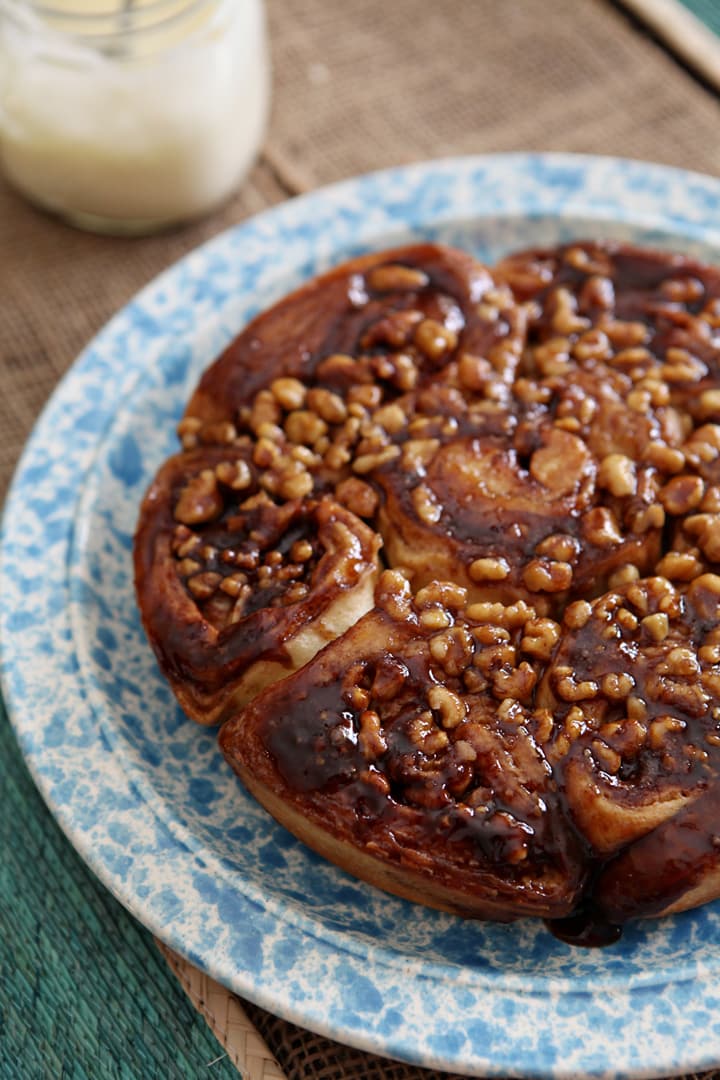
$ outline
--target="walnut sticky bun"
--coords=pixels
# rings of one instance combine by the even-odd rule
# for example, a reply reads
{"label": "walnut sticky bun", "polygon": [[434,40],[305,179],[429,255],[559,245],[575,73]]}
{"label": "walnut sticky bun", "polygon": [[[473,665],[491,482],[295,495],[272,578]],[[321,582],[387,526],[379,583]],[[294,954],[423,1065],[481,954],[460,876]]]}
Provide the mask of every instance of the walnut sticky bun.
{"label": "walnut sticky bun", "polygon": [[147,495],[136,539],[137,586],[146,626],[162,668],[185,711],[201,723],[214,725],[261,690],[311,658],[319,649],[351,626],[373,603],[373,588],[377,577],[379,538],[366,524],[327,495],[311,500],[292,498],[280,503],[272,499],[258,481],[258,470],[246,446],[197,449],[175,456],[161,469]]}
{"label": "walnut sticky bun", "polygon": [[202,377],[178,429],[183,449],[161,468],[142,505],[135,550],[137,590],[143,621],[159,662],[185,711],[201,723],[223,723],[219,741],[227,760],[257,799],[298,837],[349,872],[392,893],[465,916],[503,920],[537,915],[565,928],[580,919],[599,927],[682,910],[720,896],[720,322],[720,270],[672,254],[609,243],[577,243],[510,255],[490,270],[462,251],[425,243],[357,258],[312,281],[251,322]]}

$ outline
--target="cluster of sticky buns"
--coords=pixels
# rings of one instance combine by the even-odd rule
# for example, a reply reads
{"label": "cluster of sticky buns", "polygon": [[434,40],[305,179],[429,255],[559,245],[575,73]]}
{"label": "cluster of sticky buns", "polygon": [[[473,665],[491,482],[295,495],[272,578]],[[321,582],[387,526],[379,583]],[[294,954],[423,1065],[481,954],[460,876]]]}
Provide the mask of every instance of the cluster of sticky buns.
{"label": "cluster of sticky buns", "polygon": [[400,895],[466,915],[507,920],[527,913],[558,920],[585,908],[611,923],[693,907],[720,894],[720,839],[714,831],[720,731],[720,271],[678,255],[608,243],[578,243],[510,255],[490,269],[459,250],[425,244],[362,256],[311,282],[254,320],[204,374],[178,427],[183,449],[160,469],[142,506],[135,551],[138,599],[147,632],[162,668],[184,709],[200,723],[221,723],[220,747],[249,790],[296,835],[351,873]]}

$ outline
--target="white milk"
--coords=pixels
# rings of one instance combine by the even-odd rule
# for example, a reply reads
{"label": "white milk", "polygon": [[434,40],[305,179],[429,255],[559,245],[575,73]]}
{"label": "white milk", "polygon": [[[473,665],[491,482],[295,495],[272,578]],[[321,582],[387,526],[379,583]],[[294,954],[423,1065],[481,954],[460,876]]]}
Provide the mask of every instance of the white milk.
{"label": "white milk", "polygon": [[[111,12],[109,17],[80,20],[82,34],[74,30],[78,20],[60,15],[43,21],[27,4],[0,0],[0,152],[7,177],[32,200],[81,224],[111,231],[143,231],[199,216],[227,198],[237,186],[259,151],[267,122],[270,78],[262,0],[135,0],[132,16],[122,13],[119,0],[54,0],[54,12]],[[133,33],[117,33],[131,24]]]}

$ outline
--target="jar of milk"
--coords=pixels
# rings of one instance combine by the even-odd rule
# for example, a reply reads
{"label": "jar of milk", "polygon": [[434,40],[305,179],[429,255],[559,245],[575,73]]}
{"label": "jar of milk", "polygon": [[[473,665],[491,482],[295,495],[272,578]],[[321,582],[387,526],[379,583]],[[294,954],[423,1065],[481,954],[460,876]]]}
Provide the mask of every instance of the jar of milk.
{"label": "jar of milk", "polygon": [[263,140],[269,110],[270,82],[268,50],[262,0],[0,0],[0,159],[8,180],[32,201],[82,227],[110,233],[144,233],[199,217],[232,195],[256,156]]}

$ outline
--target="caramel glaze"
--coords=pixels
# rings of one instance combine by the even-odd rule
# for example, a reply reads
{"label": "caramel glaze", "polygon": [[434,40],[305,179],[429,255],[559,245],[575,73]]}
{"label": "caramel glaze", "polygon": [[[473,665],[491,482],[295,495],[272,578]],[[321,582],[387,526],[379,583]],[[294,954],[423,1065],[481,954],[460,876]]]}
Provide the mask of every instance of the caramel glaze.
{"label": "caramel glaze", "polygon": [[[372,359],[410,342],[413,322],[388,321],[388,314],[418,312],[463,333],[466,346],[481,351],[508,330],[507,324],[494,325],[472,313],[493,282],[487,270],[467,254],[434,245],[418,245],[391,252],[362,256],[310,282],[255,319],[206,372],[187,406],[187,415],[213,421],[238,418],[240,413],[275,376],[293,376],[308,385],[316,384],[346,392],[349,385],[382,381],[385,394],[394,397],[399,391],[391,371],[385,376]],[[418,269],[426,279],[420,286],[372,290],[367,275],[389,263]],[[336,354],[355,356],[365,357],[349,371],[324,371],[323,361]],[[425,356],[425,370],[430,373],[438,364]]]}
{"label": "caramel glaze", "polygon": [[[553,325],[554,305],[547,302],[557,288],[567,289],[573,297],[578,315],[588,318],[593,326],[601,325],[610,311],[614,320],[645,325],[646,333],[640,343],[649,350],[652,368],[660,368],[669,349],[687,349],[695,359],[695,369],[689,377],[671,381],[671,403],[687,410],[694,419],[698,420],[697,397],[703,389],[717,386],[720,375],[720,363],[716,337],[710,330],[719,313],[720,269],[699,263],[685,256],[609,242],[588,244],[566,244],[554,249],[537,249],[515,254],[502,261],[496,269],[496,275],[511,283],[517,296],[539,303],[540,314],[530,325],[531,339],[546,340],[557,331]],[[710,322],[699,335],[697,316],[709,314]]]}
{"label": "caramel glaze", "polygon": [[[611,605],[601,597],[584,627],[567,632],[549,663],[533,665],[540,687],[508,708],[506,666],[490,641],[498,629],[457,608],[443,634],[470,635],[469,655],[433,653],[439,635],[423,628],[423,613],[438,603],[420,591],[413,608],[389,604],[382,578],[376,609],[300,671],[264,693],[221,730],[221,747],[233,767],[269,788],[321,830],[331,829],[335,838],[403,870],[432,905],[436,885],[507,904],[506,919],[529,914],[545,917],[558,937],[578,945],[611,944],[628,918],[665,912],[719,866],[713,778],[717,776],[720,717],[717,667],[700,660],[702,697],[665,669],[683,663],[717,630],[720,579],[705,577],[678,593],[666,581],[647,597],[640,586],[625,588],[617,597],[653,616],[662,608],[673,611],[669,637],[648,648],[649,627],[608,639],[602,634]],[[648,707],[643,723],[619,723],[627,706],[607,691],[580,701],[585,715],[574,718],[573,738],[566,739],[571,704],[555,677],[566,660],[575,661],[575,682],[631,671]],[[613,801],[620,820],[583,816],[583,789],[570,774],[579,762],[592,789]],[[431,698],[432,687],[442,687],[462,702],[462,716],[442,716],[443,700]],[[508,636],[522,655],[528,625]],[[664,819],[653,816],[665,799],[669,813]],[[542,701],[554,705],[551,725]],[[484,675],[484,689],[469,690]]]}
{"label": "caramel glaze", "polygon": [[[613,924],[670,910],[697,885],[717,878],[719,868],[714,785],[720,765],[719,669],[716,662],[720,592],[716,575],[703,575],[684,588],[674,589],[665,579],[650,579],[609,593],[594,602],[592,616],[582,628],[566,636],[547,669],[535,700],[551,706],[556,724],[553,742],[545,748],[565,794],[567,811],[588,844],[595,863],[591,897],[596,912]],[[600,694],[569,701],[558,684],[558,672],[571,667],[575,685],[591,680],[600,687]],[[569,746],[560,746],[571,710],[574,736]],[[620,698],[617,683],[632,672],[633,686]]]}
{"label": "caramel glaze", "polygon": [[[239,493],[220,481],[213,484],[213,514],[206,518],[199,494],[201,520],[189,527],[177,521],[176,512],[183,491],[202,474],[212,473],[218,466],[249,461],[247,446],[235,448],[207,447],[172,458],[160,471],[145,498],[135,542],[136,589],[143,598],[143,622],[159,662],[174,688],[187,685],[197,691],[182,701],[187,710],[208,710],[213,694],[223,709],[235,682],[259,659],[293,670],[287,642],[303,628],[312,623],[347,590],[352,588],[375,566],[378,538],[348,511],[326,499],[308,501],[292,500],[279,505],[259,495],[253,478]],[[299,541],[308,548],[300,564],[290,557]],[[240,574],[240,591],[228,585]],[[237,504],[252,502],[256,503],[242,511]],[[339,523],[343,530],[338,537],[333,528]]]}
{"label": "caramel glaze", "polygon": [[[644,573],[652,569],[660,552],[660,529],[634,530],[632,523],[655,499],[655,469],[640,466],[636,493],[619,499],[597,490],[597,462],[577,437],[548,426],[537,431],[534,444],[525,439],[521,453],[508,438],[466,436],[461,425],[460,432],[436,453],[422,480],[440,509],[436,521],[419,520],[414,500],[419,477],[406,472],[385,469],[377,478],[386,495],[381,524],[392,565],[410,565],[414,571],[413,583],[419,587],[436,577],[457,578],[477,595],[505,598],[527,596],[529,590],[545,594],[533,599],[538,611],[561,610],[571,588],[573,597],[594,596],[617,567],[631,563]],[[553,557],[569,566],[567,583],[549,581],[538,590],[528,584],[528,568],[533,560],[543,569]],[[475,580],[463,570],[481,558],[503,558],[511,568],[500,584]],[[607,507],[622,527],[623,536],[611,544],[597,525],[597,506]],[[534,465],[546,450],[563,462],[562,476],[545,485],[533,472],[541,475],[541,465]]]}
{"label": "caramel glaze", "polygon": [[[343,423],[289,405],[283,410],[267,389],[275,378],[301,380],[340,404],[343,420],[353,403],[362,416],[374,395],[386,406],[398,398],[414,400],[414,392],[442,368],[459,343],[482,350],[509,331],[506,322],[484,319],[475,309],[493,283],[489,273],[468,255],[427,244],[363,257],[307,285],[253,321],[202,378],[180,426],[185,452],[163,467],[143,502],[135,545],[136,588],[146,630],[161,665],[176,690],[182,685],[190,699],[182,702],[197,719],[214,723],[220,708],[208,709],[209,694],[224,699],[228,687],[258,658],[292,669],[289,646],[322,611],[333,621],[332,609],[343,593],[365,583],[368,567],[375,565],[380,538],[352,513],[373,517],[351,486],[342,506],[333,501],[340,479],[354,479],[350,467],[329,465],[313,452],[314,428],[344,438]],[[347,551],[343,565],[317,549],[318,514],[330,529],[331,519],[345,525],[356,538],[359,552]],[[280,584],[279,574],[261,577],[271,558],[279,558],[288,571],[288,549],[301,537],[313,545],[313,554],[289,581],[295,592]],[[280,452],[275,434],[262,435],[284,418],[289,425],[299,420],[299,434],[288,435]],[[240,574],[243,578],[241,611],[227,580]],[[355,452],[375,443],[353,432]],[[225,469],[210,484],[209,492],[203,492],[203,476]],[[187,559],[198,559],[199,566],[190,574],[180,571]],[[240,482],[227,471],[239,463],[246,474]],[[426,335],[425,347],[417,347],[418,326]],[[307,586],[302,600],[294,600],[299,585]],[[364,600],[355,617],[368,607]]]}
{"label": "caramel glaze", "polygon": [[[225,723],[219,739],[230,764],[272,789],[321,830],[330,828],[336,838],[406,873],[430,904],[437,885],[468,897],[449,909],[473,914],[472,890],[502,906],[493,917],[509,919],[521,914],[564,912],[579,894],[585,871],[579,840],[549,808],[560,799],[542,750],[526,727],[490,715],[486,695],[467,695],[468,713],[449,741],[427,711],[428,688],[439,685],[441,676],[428,651],[428,637],[412,618],[399,621],[376,609],[299,672],[260,697],[238,718]],[[372,734],[370,714],[381,717],[382,736]],[[461,680],[443,677],[443,685],[461,686]]]}
{"label": "caramel glaze", "polygon": [[[136,548],[138,594],[148,634],[177,693],[188,686],[219,693],[260,652],[288,667],[288,648],[303,623],[355,582],[353,567],[372,565],[381,540],[386,564],[406,572],[383,574],[372,609],[292,675],[264,690],[220,730],[222,750],[248,787],[287,825],[324,854],[384,888],[465,915],[505,919],[530,914],[549,919],[555,933],[579,944],[610,943],[626,919],[678,910],[720,895],[720,858],[713,826],[720,737],[720,576],[720,271],[680,256],[591,241],[512,255],[490,272],[463,253],[427,244],[360,257],[301,288],[252,322],[203,377],[180,423],[185,452],[164,468],[145,500]],[[346,549],[340,586],[314,534],[321,520],[344,523],[358,542]],[[181,569],[184,528],[203,544],[202,570],[215,583],[206,598]],[[304,566],[285,584],[258,569],[266,552],[287,568],[298,542],[307,542]],[[242,567],[246,589],[239,618],[225,591],[226,560],[237,570],[253,549],[256,563]],[[202,493],[201,475],[217,468],[219,497]],[[184,523],[197,493],[202,521]],[[243,485],[231,482],[236,459],[242,463]]]}

